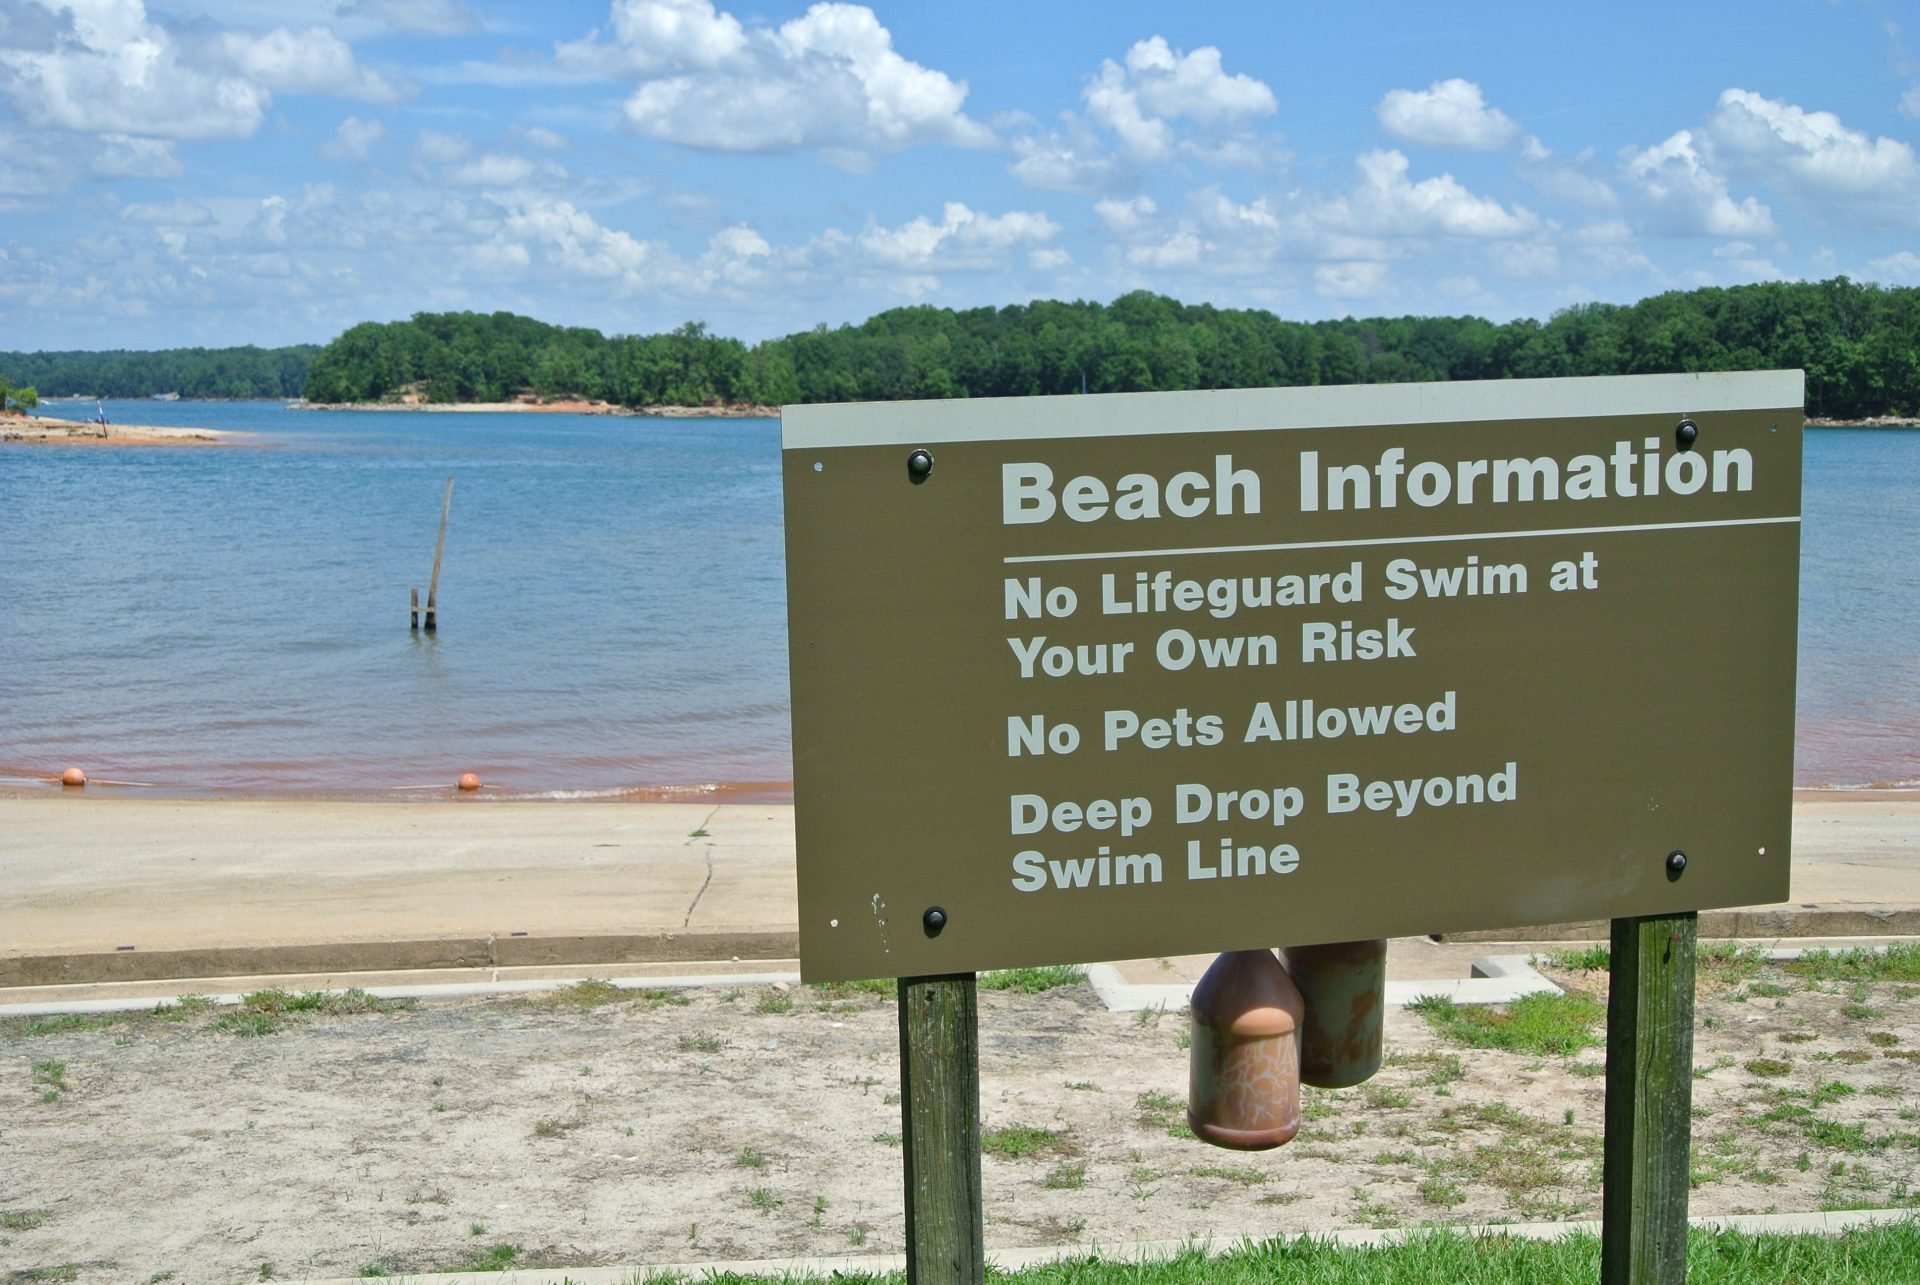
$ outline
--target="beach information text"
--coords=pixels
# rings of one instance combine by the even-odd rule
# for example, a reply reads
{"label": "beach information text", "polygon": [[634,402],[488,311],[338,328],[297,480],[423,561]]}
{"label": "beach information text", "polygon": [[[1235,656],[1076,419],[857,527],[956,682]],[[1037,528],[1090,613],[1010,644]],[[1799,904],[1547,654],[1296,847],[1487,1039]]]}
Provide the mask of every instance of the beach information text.
{"label": "beach information text", "polygon": [[802,968],[809,980],[915,975],[1593,919],[1775,901],[1787,895],[1797,583],[1801,383],[1797,371],[1759,373],[788,408],[783,426]]}

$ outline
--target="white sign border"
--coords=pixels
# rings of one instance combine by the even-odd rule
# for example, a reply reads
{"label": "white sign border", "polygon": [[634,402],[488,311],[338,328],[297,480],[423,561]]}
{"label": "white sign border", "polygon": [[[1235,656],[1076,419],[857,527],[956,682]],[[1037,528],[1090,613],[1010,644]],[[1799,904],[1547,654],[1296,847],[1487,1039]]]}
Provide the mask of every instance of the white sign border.
{"label": "white sign border", "polygon": [[1804,371],[1769,371],[1272,388],[1067,396],[794,405],[781,408],[784,450],[1181,433],[1262,431],[1520,420],[1552,420],[1670,413],[1687,415],[1800,407],[1804,400]]}

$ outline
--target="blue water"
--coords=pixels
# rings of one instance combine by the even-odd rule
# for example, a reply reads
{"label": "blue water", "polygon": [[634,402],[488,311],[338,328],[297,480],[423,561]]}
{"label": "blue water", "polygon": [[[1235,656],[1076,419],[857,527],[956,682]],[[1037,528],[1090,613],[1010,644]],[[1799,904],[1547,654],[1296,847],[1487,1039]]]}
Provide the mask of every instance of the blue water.
{"label": "blue water", "polygon": [[[362,790],[447,782],[466,769],[510,790],[545,791],[787,780],[790,776],[777,420],[653,420],[561,415],[293,412],[274,403],[107,403],[109,420],[268,432],[268,449],[20,447],[0,450],[0,771],[52,771],[73,760],[97,776],[197,789]],[[427,590],[445,478],[456,478],[434,636],[407,629],[408,588]],[[93,407],[59,402],[50,412],[77,419]]]}
{"label": "blue water", "polygon": [[[95,775],[182,790],[362,792],[446,785],[467,769],[508,793],[572,794],[790,779],[777,421],[655,420],[558,415],[294,412],[273,403],[107,403],[112,421],[253,430],[268,444],[258,449],[0,447],[0,776],[50,773],[77,762]],[[1797,781],[1807,785],[1920,782],[1920,432],[1821,430],[1806,434]],[[427,589],[444,480],[456,477],[436,636],[407,631],[408,587]],[[81,419],[93,404],[56,403],[48,412]]]}

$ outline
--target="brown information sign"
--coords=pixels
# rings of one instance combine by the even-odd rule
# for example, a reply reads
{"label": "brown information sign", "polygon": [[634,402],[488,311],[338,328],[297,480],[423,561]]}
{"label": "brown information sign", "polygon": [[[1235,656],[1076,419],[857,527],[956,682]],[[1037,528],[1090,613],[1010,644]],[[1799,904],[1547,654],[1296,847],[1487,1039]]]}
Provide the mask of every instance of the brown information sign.
{"label": "brown information sign", "polygon": [[810,980],[915,975],[1547,923],[1778,902],[1788,895],[1803,376],[1798,371],[792,407],[783,424],[802,972]]}

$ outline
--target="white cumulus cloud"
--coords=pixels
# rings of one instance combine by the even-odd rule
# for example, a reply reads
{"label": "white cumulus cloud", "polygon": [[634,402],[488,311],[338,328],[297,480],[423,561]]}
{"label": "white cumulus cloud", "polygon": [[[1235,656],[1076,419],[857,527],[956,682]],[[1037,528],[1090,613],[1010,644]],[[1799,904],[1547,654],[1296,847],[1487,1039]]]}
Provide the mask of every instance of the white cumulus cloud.
{"label": "white cumulus cloud", "polygon": [[91,172],[102,176],[167,180],[180,177],[184,171],[174,143],[168,140],[132,137],[127,135],[108,134],[99,136],[98,147],[89,163]]}
{"label": "white cumulus cloud", "polygon": [[1505,114],[1485,103],[1480,85],[1464,79],[1454,78],[1435,82],[1423,91],[1400,89],[1387,92],[1375,109],[1384,129],[1396,137],[1422,145],[1488,150],[1502,149],[1520,138],[1520,125]]}
{"label": "white cumulus cloud", "polygon": [[947,202],[938,223],[921,216],[895,228],[868,228],[859,235],[859,246],[871,262],[888,268],[916,270],[987,270],[1005,264],[1010,251],[1023,246],[1040,246],[1058,236],[1062,228],[1042,213],[1015,211],[998,216],[976,212],[960,202]]}
{"label": "white cumulus cloud", "polygon": [[1752,197],[1733,200],[1726,178],[1711,164],[1710,149],[1689,130],[1680,130],[1663,142],[1643,150],[1627,149],[1623,159],[1622,171],[1637,188],[1637,194],[1668,230],[1682,234],[1734,237],[1774,235],[1775,225],[1769,207]]}
{"label": "white cumulus cloud", "polygon": [[1240,124],[1253,117],[1271,115],[1278,109],[1270,87],[1249,75],[1225,73],[1219,48],[1202,47],[1185,54],[1172,49],[1164,38],[1157,35],[1130,47],[1121,64],[1107,59],[1084,91],[1089,117],[1116,135],[1124,148],[1144,164],[1160,164],[1171,158],[1176,140],[1171,120],[1187,119],[1206,124]]}
{"label": "white cumulus cloud", "polygon": [[322,153],[332,159],[363,161],[368,159],[372,148],[387,137],[387,130],[383,122],[350,116],[341,121],[332,140],[322,146]]}
{"label": "white cumulus cloud", "polygon": [[40,0],[41,7],[61,19],[34,39],[0,48],[0,87],[27,121],[47,129],[154,139],[247,138],[260,127],[275,91],[391,101],[405,91],[377,72],[359,66],[348,44],[322,26],[296,31],[281,26],[263,34],[234,30],[172,29],[153,20],[141,0]]}
{"label": "white cumulus cloud", "polygon": [[1909,250],[1903,250],[1894,254],[1869,261],[1869,267],[1879,279],[1902,284],[1920,285],[1920,256]]}
{"label": "white cumulus cloud", "polygon": [[1342,224],[1347,230],[1368,235],[1398,237],[1442,235],[1494,238],[1521,236],[1539,225],[1536,217],[1520,206],[1510,210],[1495,199],[1473,194],[1448,173],[1415,182],[1409,179],[1408,157],[1394,150],[1373,150],[1356,159],[1361,180],[1349,198],[1328,209],[1322,217]]}
{"label": "white cumulus cloud", "polygon": [[872,10],[859,4],[820,3],[779,27],[749,27],[706,0],[615,0],[610,30],[559,46],[556,62],[563,68],[580,68],[640,80],[624,105],[625,121],[640,134],[688,147],[729,152],[789,152],[816,149],[846,164],[859,165],[871,154],[928,142],[981,147],[993,141],[992,132],[962,111],[968,86],[902,56]]}
{"label": "white cumulus cloud", "polygon": [[1389,271],[1388,265],[1380,262],[1357,261],[1321,265],[1314,270],[1315,288],[1322,296],[1339,299],[1354,299],[1371,297],[1381,293],[1387,282]]}
{"label": "white cumulus cloud", "polygon": [[268,90],[389,102],[403,96],[403,91],[382,75],[358,65],[350,47],[335,34],[318,25],[297,32],[282,26],[259,36],[235,31],[220,34],[215,45],[226,61],[249,82]]}
{"label": "white cumulus cloud", "polygon": [[1853,220],[1907,227],[1920,226],[1920,164],[1910,144],[1884,136],[1874,137],[1846,127],[1832,112],[1814,111],[1738,88],[1724,90],[1707,127],[1717,155],[1732,165],[1754,172],[1792,196],[1840,208]]}

